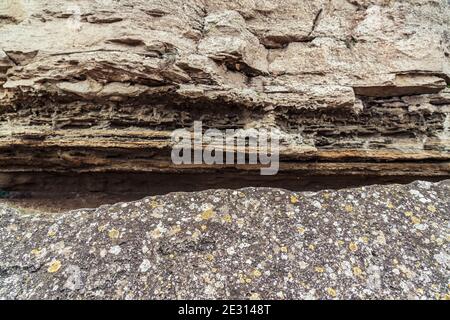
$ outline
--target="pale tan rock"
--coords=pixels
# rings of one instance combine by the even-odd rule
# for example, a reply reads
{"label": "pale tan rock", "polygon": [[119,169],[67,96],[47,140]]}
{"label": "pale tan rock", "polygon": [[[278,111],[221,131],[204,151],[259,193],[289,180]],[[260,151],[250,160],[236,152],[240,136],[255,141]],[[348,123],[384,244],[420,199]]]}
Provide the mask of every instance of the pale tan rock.
{"label": "pale tan rock", "polygon": [[200,53],[205,55],[214,60],[226,63],[230,69],[251,74],[255,74],[267,73],[268,64],[267,59],[267,50],[259,43],[259,39],[246,29],[246,24],[244,19],[237,11],[222,11],[224,12],[212,13],[205,18],[204,37],[200,42],[198,48]]}
{"label": "pale tan rock", "polygon": [[425,162],[427,175],[448,175],[450,155],[449,111],[450,57],[450,4],[444,0],[331,0],[288,0],[284,1],[250,0],[221,1],[217,0],[51,1],[11,1],[9,6],[0,8],[0,171],[47,170],[101,171],[106,170],[176,170],[170,162],[170,132],[177,128],[191,128],[194,121],[202,120],[208,128],[272,128],[278,130],[284,146],[282,159],[291,161],[285,165],[299,172],[319,160],[325,164],[315,165],[310,174],[349,172],[344,168],[358,167],[358,175],[373,164],[369,175],[418,174],[417,168]]}

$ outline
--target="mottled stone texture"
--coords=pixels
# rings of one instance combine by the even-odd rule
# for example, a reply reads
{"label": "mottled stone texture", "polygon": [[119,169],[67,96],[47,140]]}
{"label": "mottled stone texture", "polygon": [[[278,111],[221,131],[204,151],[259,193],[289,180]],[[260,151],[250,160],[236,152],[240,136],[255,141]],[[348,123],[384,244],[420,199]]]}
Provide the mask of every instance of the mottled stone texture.
{"label": "mottled stone texture", "polygon": [[449,244],[450,180],[436,184],[418,182],[408,185],[373,186],[337,191],[324,191],[316,193],[294,193],[279,189],[249,188],[235,191],[219,190],[194,193],[177,193],[87,210],[79,210],[57,215],[25,212],[0,205],[0,298],[13,299],[23,298],[132,299],[226,298],[275,299],[449,299]]}
{"label": "mottled stone texture", "polygon": [[[170,160],[170,134],[176,128],[191,128],[195,120],[202,120],[205,129],[273,129],[281,140],[281,170],[293,176],[414,176],[441,177],[450,176],[450,6],[448,0],[233,0],[0,0],[0,193],[26,182],[17,173],[56,172],[62,173],[155,172],[188,172],[198,174],[212,169],[203,164],[175,167]],[[449,181],[436,184],[419,182],[406,186],[393,185],[314,193],[296,193],[275,189],[218,190],[195,193],[176,193],[133,202],[58,214],[30,213],[0,204],[0,298],[140,298],[259,298],[282,299],[381,298],[434,299],[449,298]],[[231,165],[212,168],[229,173],[260,168]]]}
{"label": "mottled stone texture", "polygon": [[449,176],[450,76],[450,6],[447,0],[285,0],[281,1],[255,0],[132,0],[3,0],[0,10],[0,171],[105,171],[109,170],[158,171],[174,171],[170,158],[170,131],[176,128],[190,128],[194,120],[202,120],[207,128],[274,128],[282,140],[282,170],[296,170],[319,174],[348,174]]}

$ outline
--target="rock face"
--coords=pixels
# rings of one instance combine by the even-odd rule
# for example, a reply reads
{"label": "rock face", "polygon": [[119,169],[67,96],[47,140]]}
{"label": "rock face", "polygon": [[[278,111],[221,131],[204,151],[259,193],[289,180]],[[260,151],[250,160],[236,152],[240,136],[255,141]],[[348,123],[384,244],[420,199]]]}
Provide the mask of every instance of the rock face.
{"label": "rock face", "polygon": [[[402,1],[380,0],[290,0],[282,1],[248,0],[225,1],[211,0],[56,1],[8,0],[1,3],[0,15],[0,172],[36,171],[176,171],[170,160],[170,132],[177,128],[191,128],[194,120],[202,120],[205,126],[219,129],[236,128],[273,128],[278,130],[282,143],[282,170],[323,174],[351,174],[449,176],[450,74],[450,6],[447,0],[412,0]],[[207,169],[203,164],[189,169]]]}
{"label": "rock face", "polygon": [[[51,190],[55,195],[69,188],[65,176],[90,177],[99,174],[114,179],[97,181],[93,188],[97,193],[107,181],[123,181],[133,174],[142,175],[139,181],[148,183],[145,174],[166,176],[181,173],[202,180],[207,174],[251,176],[260,169],[256,166],[194,164],[177,166],[171,162],[171,133],[178,128],[193,129],[195,121],[202,121],[204,129],[271,129],[281,141],[281,180],[284,189],[289,187],[283,178],[315,177],[400,178],[423,177],[438,180],[450,177],[450,2],[446,0],[279,0],[171,0],[0,0],[0,197],[20,193],[33,183],[44,187],[29,191],[34,194]],[[169,194],[132,202],[55,214],[35,213],[0,204],[0,299],[36,298],[106,298],[110,299],[215,298],[283,299],[380,298],[432,299],[449,298],[449,180],[435,184],[420,181],[407,186],[394,185],[301,194],[273,188],[254,188]],[[57,172],[62,183],[50,182]]]}
{"label": "rock face", "polygon": [[24,212],[0,205],[0,299],[32,298],[123,299],[213,299],[220,298],[259,299],[376,299],[450,299],[448,285],[450,261],[448,230],[450,206],[450,180],[439,183],[418,182],[408,185],[373,186],[339,191],[323,191],[316,193],[293,193],[281,189],[253,188],[238,190],[216,190],[193,193],[177,193],[87,210],[80,210],[55,215]]}

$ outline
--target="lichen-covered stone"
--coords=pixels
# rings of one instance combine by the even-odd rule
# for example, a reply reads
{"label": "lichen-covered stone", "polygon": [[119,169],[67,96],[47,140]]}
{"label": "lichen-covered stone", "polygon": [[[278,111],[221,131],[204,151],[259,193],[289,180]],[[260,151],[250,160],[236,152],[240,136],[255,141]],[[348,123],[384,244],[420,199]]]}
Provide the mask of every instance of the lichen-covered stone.
{"label": "lichen-covered stone", "polygon": [[[45,170],[82,172],[131,171],[177,171],[170,161],[171,133],[176,128],[192,128],[194,121],[202,120],[207,128],[230,129],[272,128],[281,133],[281,170],[306,171],[312,174],[341,174],[347,169],[351,174],[445,176],[450,175],[450,88],[450,6],[448,0],[282,0],[171,0],[131,0],[111,1],[89,0],[8,0],[0,9],[0,172],[40,171]],[[209,169],[197,164],[189,168]],[[348,160],[356,163],[343,168]]]}
{"label": "lichen-covered stone", "polygon": [[103,206],[96,209],[84,209],[58,214],[24,212],[4,205],[0,206],[0,299],[52,299],[65,298],[88,299],[201,299],[232,298],[257,299],[449,299],[450,253],[449,246],[450,180],[435,184],[420,181],[407,185],[370,186],[336,191],[306,192],[300,193],[268,188],[250,188],[238,190],[215,190],[193,193],[174,193],[164,196],[150,197],[134,202]]}

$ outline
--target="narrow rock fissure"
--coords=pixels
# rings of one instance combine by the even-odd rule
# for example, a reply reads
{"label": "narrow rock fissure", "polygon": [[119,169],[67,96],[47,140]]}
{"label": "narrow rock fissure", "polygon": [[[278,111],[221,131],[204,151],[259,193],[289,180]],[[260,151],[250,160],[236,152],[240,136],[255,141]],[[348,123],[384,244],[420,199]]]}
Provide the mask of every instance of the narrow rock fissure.
{"label": "narrow rock fissure", "polygon": [[407,184],[417,180],[436,182],[450,178],[450,176],[435,177],[429,176],[404,176],[340,175],[329,176],[317,175],[304,175],[293,173],[280,173],[275,176],[262,176],[256,173],[235,172],[231,171],[195,173],[149,173],[138,172],[80,173],[53,173],[49,172],[29,173],[0,174],[0,203],[7,203],[14,206],[41,211],[63,211],[82,208],[92,208],[107,204],[138,200],[148,196],[167,194],[173,192],[193,192],[214,189],[239,189],[249,187],[279,188],[294,191],[318,191],[328,189],[336,190],[362,186],[392,184]]}

